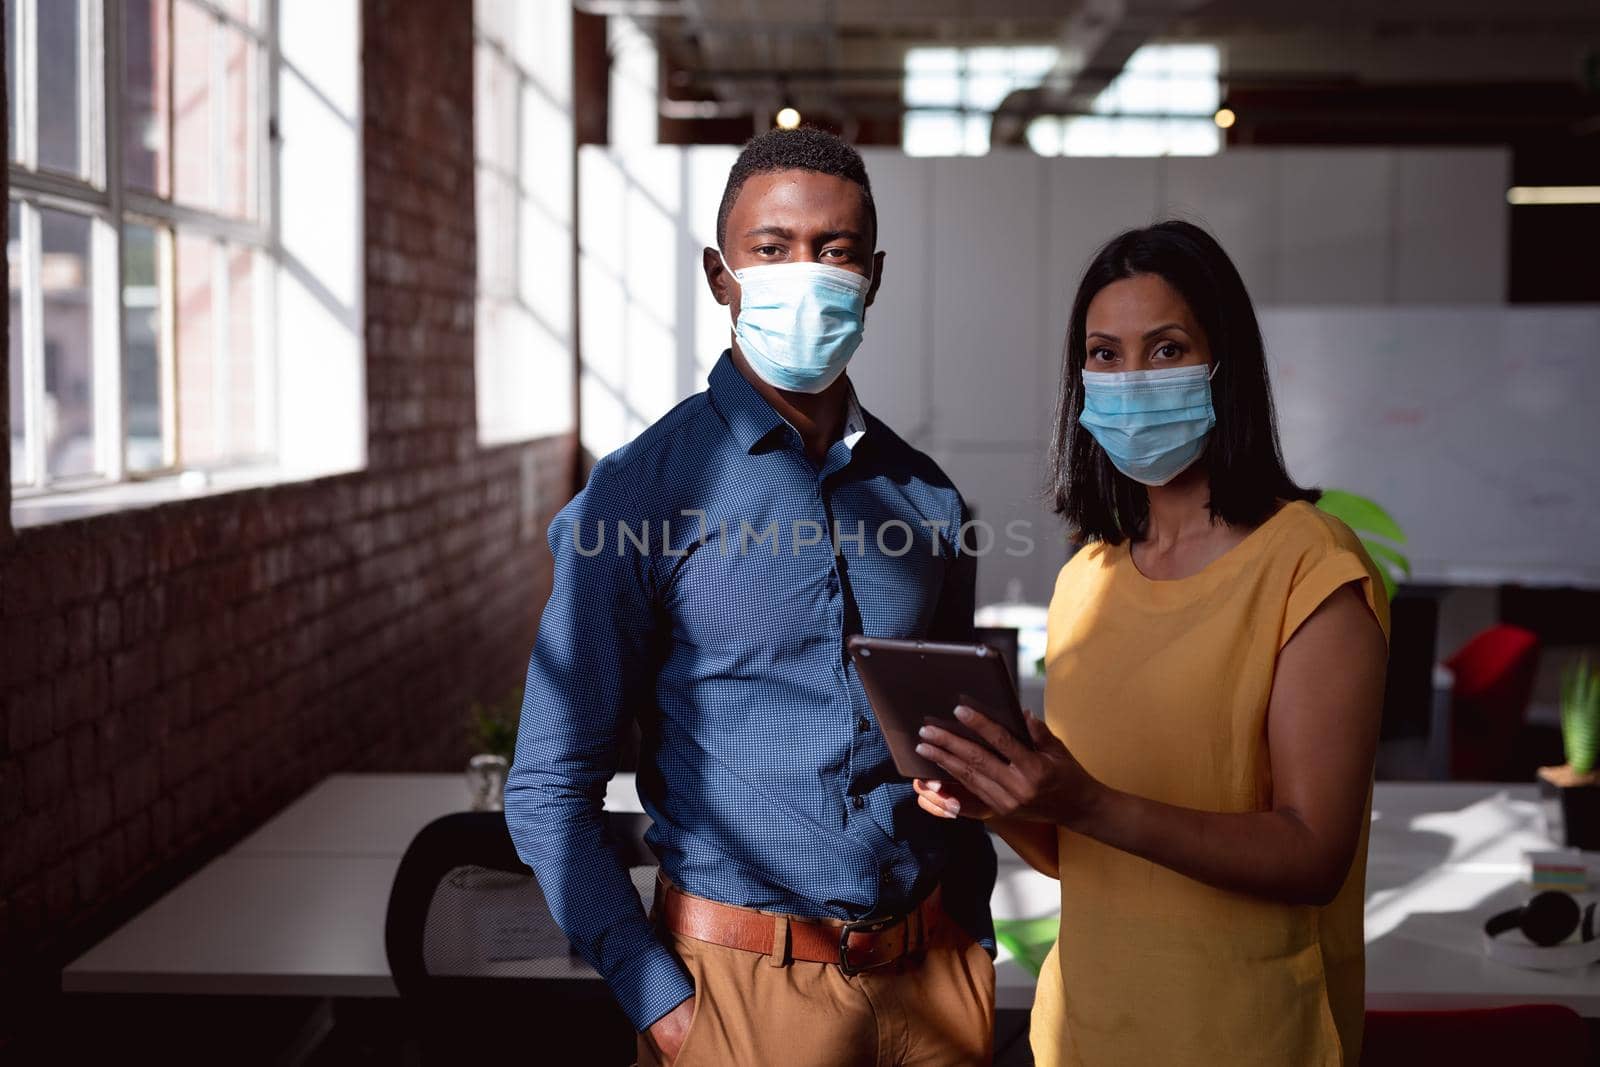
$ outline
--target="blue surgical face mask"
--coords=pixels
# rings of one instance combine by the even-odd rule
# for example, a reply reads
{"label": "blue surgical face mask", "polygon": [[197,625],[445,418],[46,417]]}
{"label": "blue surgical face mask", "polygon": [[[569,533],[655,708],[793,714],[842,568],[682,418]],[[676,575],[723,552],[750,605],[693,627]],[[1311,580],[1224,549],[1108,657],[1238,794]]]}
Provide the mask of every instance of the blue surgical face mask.
{"label": "blue surgical face mask", "polygon": [[1194,463],[1204,451],[1208,434],[1216,422],[1209,383],[1219,363],[1209,369],[1202,365],[1141,371],[1111,372],[1084,372],[1084,405],[1078,421],[1095,437],[1117,469],[1130,478],[1148,486],[1163,486]]}
{"label": "blue surgical face mask", "polygon": [[784,391],[821,393],[840,376],[862,340],[865,299],[872,280],[858,273],[819,263],[801,262],[753,266],[734,271],[723,259],[723,265],[740,286],[740,310],[734,326],[735,336],[748,363],[763,380]]}

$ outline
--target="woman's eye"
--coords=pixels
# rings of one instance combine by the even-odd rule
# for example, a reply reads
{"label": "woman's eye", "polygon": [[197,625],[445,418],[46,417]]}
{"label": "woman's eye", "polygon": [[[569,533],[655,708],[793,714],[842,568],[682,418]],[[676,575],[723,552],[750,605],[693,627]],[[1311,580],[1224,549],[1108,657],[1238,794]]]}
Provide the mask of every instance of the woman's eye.
{"label": "woman's eye", "polygon": [[1091,349],[1089,353],[1089,360],[1092,362],[1109,362],[1115,360],[1115,354],[1110,350],[1104,347],[1100,348]]}
{"label": "woman's eye", "polygon": [[1166,342],[1157,347],[1156,354],[1162,358],[1173,359],[1181,357],[1182,353],[1182,348],[1174,342]]}

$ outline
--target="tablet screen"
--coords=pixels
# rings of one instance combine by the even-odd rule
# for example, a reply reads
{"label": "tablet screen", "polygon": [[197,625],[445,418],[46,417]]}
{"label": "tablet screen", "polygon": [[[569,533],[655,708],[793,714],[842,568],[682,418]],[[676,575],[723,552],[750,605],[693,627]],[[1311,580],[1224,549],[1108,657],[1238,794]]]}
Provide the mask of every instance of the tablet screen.
{"label": "tablet screen", "polygon": [[1013,680],[1001,654],[986,644],[956,644],[872,638],[856,635],[848,643],[848,649],[897,768],[904,777],[942,778],[946,772],[914,752],[920,727],[929,721],[988,748],[980,737],[954,717],[954,707],[963,703],[994,719],[1026,747],[1033,748],[1022,715]]}

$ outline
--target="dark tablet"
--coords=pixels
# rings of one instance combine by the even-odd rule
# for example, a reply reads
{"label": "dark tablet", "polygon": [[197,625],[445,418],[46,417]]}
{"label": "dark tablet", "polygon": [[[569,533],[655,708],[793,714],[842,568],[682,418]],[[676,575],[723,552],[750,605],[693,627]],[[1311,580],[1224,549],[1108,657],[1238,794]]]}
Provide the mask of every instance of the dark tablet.
{"label": "dark tablet", "polygon": [[1014,682],[1001,654],[987,644],[956,644],[874,638],[857,635],[850,638],[847,647],[899,772],[907,777],[943,779],[947,772],[915,753],[919,727],[930,722],[977,743],[990,747],[953,715],[957,704],[965,704],[997,721],[1026,747],[1033,748],[1021,711]]}

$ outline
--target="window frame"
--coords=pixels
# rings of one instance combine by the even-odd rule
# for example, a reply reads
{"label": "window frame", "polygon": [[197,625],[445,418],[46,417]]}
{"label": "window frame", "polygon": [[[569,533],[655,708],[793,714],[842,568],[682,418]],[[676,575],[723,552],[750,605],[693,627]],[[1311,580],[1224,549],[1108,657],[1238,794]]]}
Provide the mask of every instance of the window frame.
{"label": "window frame", "polygon": [[[165,18],[170,42],[179,2],[243,36],[256,51],[247,76],[253,105],[245,166],[250,219],[178,202],[171,177],[177,164],[170,99],[164,114],[168,199],[129,187],[123,157],[123,109],[125,105],[124,12],[120,0],[79,0],[80,175],[69,175],[38,167],[38,6],[61,0],[8,0],[16,9],[17,160],[8,159],[9,203],[18,205],[21,255],[20,316],[23,390],[25,481],[10,484],[13,502],[125,483],[164,480],[186,471],[220,472],[271,463],[276,453],[276,263],[281,261],[279,181],[278,74],[282,61],[278,35],[278,0],[249,0],[250,23],[213,0],[166,0]],[[212,246],[212,325],[208,353],[213,373],[213,420],[221,418],[218,380],[226,388],[230,331],[227,276],[229,256],[242,248],[253,258],[256,380],[269,386],[255,397],[256,453],[205,463],[185,462],[180,454],[175,247],[180,233],[209,240]],[[90,294],[94,474],[50,477],[39,437],[39,410],[44,398],[44,362],[41,209],[68,211],[91,219]],[[158,350],[164,463],[152,469],[128,469],[127,400],[124,389],[125,233],[129,225],[157,231],[161,329]],[[210,108],[210,200],[218,204],[226,161],[227,106]],[[223,100],[225,44],[221,34],[212,34],[208,90]],[[169,46],[165,59],[169,87],[178,49]]]}

